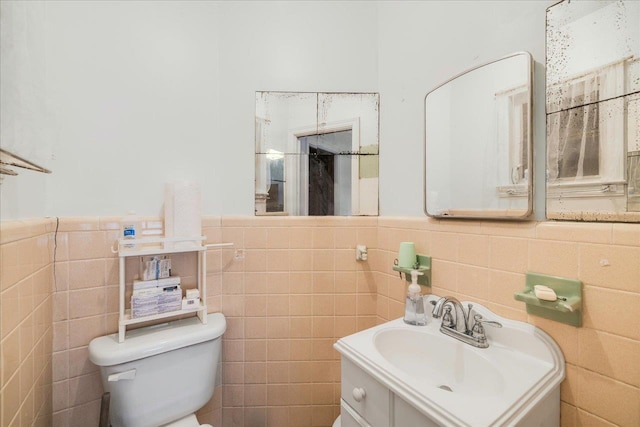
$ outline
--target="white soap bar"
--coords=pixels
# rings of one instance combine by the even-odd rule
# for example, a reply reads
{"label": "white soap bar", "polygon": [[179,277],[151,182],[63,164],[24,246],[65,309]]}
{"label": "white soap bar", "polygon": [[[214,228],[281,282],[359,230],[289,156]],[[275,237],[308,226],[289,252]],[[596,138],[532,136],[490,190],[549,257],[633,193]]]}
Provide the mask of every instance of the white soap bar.
{"label": "white soap bar", "polygon": [[534,292],[537,298],[541,300],[550,301],[556,301],[557,299],[557,295],[554,290],[546,286],[542,285],[535,285],[534,288]]}

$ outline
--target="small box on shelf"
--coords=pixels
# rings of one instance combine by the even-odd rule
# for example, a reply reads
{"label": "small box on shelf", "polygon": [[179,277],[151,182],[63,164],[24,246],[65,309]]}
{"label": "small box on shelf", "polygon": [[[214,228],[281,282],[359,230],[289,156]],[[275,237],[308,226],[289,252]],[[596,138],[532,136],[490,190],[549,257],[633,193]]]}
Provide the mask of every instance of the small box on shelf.
{"label": "small box on shelf", "polygon": [[182,307],[181,305],[182,310],[192,310],[198,308],[200,305],[200,299],[199,297],[193,298],[186,298],[186,297],[182,299]]}
{"label": "small box on shelf", "polygon": [[140,256],[139,271],[138,275],[143,280],[153,280],[169,278],[171,273],[171,258],[167,255],[150,255],[146,256]]}
{"label": "small box on shelf", "polygon": [[173,276],[161,279],[147,280],[133,280],[133,291],[144,289],[161,287],[162,288],[179,285],[181,284],[181,280],[180,276]]}

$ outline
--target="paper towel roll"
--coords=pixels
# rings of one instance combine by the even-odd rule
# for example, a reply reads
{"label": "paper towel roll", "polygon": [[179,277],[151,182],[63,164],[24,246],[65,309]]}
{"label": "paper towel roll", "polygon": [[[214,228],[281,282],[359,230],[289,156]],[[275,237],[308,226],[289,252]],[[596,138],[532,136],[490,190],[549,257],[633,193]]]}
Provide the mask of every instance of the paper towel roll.
{"label": "paper towel roll", "polygon": [[[198,183],[190,182],[172,182],[165,185],[165,236],[179,238],[195,238],[200,237],[202,233],[201,218],[201,201],[200,188]],[[175,242],[172,247],[182,247],[194,245],[199,247],[200,241],[193,242]],[[171,247],[171,245],[165,245],[165,247]]]}

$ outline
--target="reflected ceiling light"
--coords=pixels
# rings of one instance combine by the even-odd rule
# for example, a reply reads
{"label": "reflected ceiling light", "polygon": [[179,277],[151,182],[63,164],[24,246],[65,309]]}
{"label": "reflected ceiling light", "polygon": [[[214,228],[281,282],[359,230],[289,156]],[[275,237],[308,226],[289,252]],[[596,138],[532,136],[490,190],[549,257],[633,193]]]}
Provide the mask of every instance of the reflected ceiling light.
{"label": "reflected ceiling light", "polygon": [[266,157],[267,159],[272,160],[276,160],[283,159],[284,157],[284,153],[277,150],[271,149],[270,148],[267,152]]}

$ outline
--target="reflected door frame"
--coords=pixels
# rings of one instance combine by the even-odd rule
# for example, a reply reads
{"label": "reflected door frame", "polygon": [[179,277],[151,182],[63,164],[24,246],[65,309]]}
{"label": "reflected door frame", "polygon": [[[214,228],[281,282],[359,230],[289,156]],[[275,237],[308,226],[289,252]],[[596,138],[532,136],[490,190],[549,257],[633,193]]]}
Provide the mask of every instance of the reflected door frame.
{"label": "reflected door frame", "polygon": [[345,120],[311,125],[288,130],[288,152],[295,153],[295,156],[286,156],[285,171],[307,171],[307,173],[301,173],[299,179],[286,179],[284,191],[285,206],[284,210],[290,215],[308,215],[308,190],[301,191],[308,188],[308,161],[302,162],[303,156],[309,154],[302,151],[298,138],[350,130],[352,134],[351,149],[352,154],[351,181],[351,215],[359,215],[359,158],[360,140],[360,128],[359,117]]}

